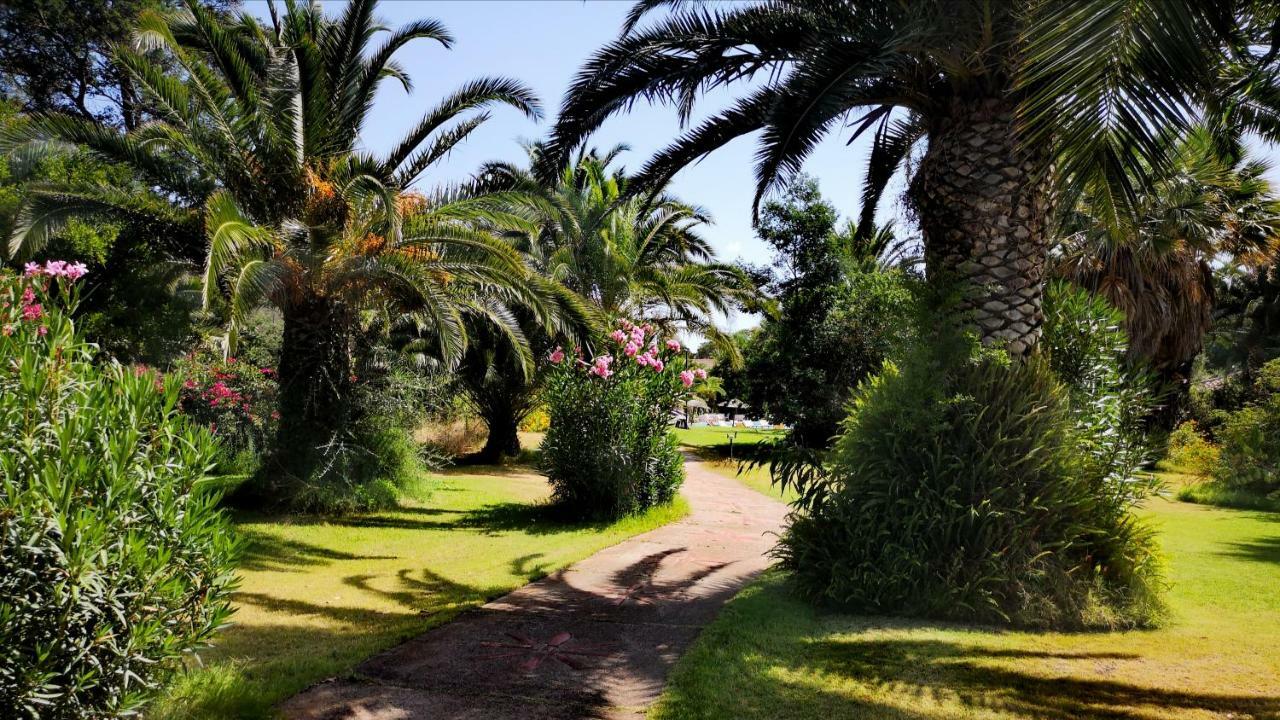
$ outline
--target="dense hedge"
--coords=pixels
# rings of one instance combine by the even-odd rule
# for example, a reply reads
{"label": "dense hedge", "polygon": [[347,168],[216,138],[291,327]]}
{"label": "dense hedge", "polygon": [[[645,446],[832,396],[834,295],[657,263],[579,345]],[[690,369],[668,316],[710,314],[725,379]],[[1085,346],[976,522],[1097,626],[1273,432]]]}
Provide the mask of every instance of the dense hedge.
{"label": "dense hedge", "polygon": [[139,709],[182,655],[208,640],[228,617],[235,540],[217,506],[216,492],[205,489],[217,452],[214,437],[178,414],[180,383],[148,372],[94,364],[95,348],[81,341],[66,314],[52,305],[73,292],[72,277],[35,269],[27,278],[0,277],[0,443],[6,450],[0,454],[0,705],[6,717],[51,719],[117,717]]}

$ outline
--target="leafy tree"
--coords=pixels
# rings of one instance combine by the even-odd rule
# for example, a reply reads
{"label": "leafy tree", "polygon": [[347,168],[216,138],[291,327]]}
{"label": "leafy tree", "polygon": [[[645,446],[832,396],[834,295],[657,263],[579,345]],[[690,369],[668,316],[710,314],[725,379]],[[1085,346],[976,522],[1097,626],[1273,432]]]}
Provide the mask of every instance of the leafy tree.
{"label": "leafy tree", "polygon": [[855,113],[854,136],[874,129],[860,224],[866,233],[885,185],[921,141],[925,149],[910,166],[910,198],[922,231],[928,275],[957,281],[969,291],[965,310],[985,343],[1002,342],[1015,356],[1030,350],[1039,338],[1044,267],[1051,237],[1051,197],[1071,199],[1086,189],[1107,203],[1098,207],[1111,228],[1131,222],[1151,169],[1166,168],[1173,156],[1170,137],[1185,133],[1203,106],[1221,107],[1223,91],[1251,94],[1244,110],[1251,128],[1275,130],[1276,93],[1263,90],[1280,38],[1272,35],[1273,4],[1251,1],[1151,3],[1140,0],[1092,0],[1077,3],[1015,2],[829,2],[825,0],[758,0],[726,6],[667,0],[641,0],[635,4],[619,37],[595,53],[573,82],[548,145],[548,174],[608,118],[642,100],[672,103],[687,122],[705,90],[757,80],[738,100],[689,131],[643,166],[636,184],[662,183],[682,168],[738,137],[758,131],[757,201],[796,172],[820,139]]}
{"label": "leafy tree", "polygon": [[774,248],[774,280],[769,287],[775,292],[780,310],[776,317],[766,317],[749,346],[741,384],[748,404],[793,427],[792,440],[805,447],[825,448],[838,430],[854,386],[879,369],[891,350],[906,338],[911,300],[902,270],[877,270],[875,257],[866,254],[896,245],[890,234],[879,232],[865,235],[879,241],[862,245],[857,232],[838,234],[836,209],[823,199],[816,181],[801,175],[788,184],[779,196],[764,203],[756,232]]}
{"label": "leafy tree", "polygon": [[[523,302],[543,316],[552,309],[534,290],[517,252],[469,222],[477,218],[499,219],[491,200],[455,190],[424,198],[403,191],[489,117],[472,111],[500,102],[536,118],[540,113],[535,97],[517,81],[503,78],[475,79],[444,98],[383,158],[359,150],[360,135],[379,85],[390,78],[410,88],[409,78],[393,57],[412,39],[431,39],[449,47],[453,39],[439,22],[423,19],[391,33],[379,47],[371,44],[384,29],[374,18],[375,0],[350,2],[339,17],[327,17],[317,4],[291,5],[266,27],[247,13],[230,22],[192,0],[181,13],[143,13],[132,50],[118,49],[117,58],[161,118],[127,133],[63,114],[39,114],[5,138],[6,150],[34,154],[74,142],[108,161],[128,164],[155,189],[144,195],[114,186],[39,189],[32,194],[15,233],[15,248],[35,252],[67,217],[85,213],[132,216],[153,209],[158,223],[199,219],[209,231],[203,297],[211,308],[225,298],[230,319],[229,344],[234,345],[238,319],[264,301],[282,310],[284,326],[279,367],[281,411],[275,458],[267,474],[285,487],[296,486],[322,470],[324,450],[342,434],[352,382],[352,332],[363,313],[383,311],[402,317],[432,339],[440,357],[451,362],[459,358],[466,344],[465,317],[478,315],[510,328],[504,303]],[[180,71],[171,73],[142,51],[159,52]]]}

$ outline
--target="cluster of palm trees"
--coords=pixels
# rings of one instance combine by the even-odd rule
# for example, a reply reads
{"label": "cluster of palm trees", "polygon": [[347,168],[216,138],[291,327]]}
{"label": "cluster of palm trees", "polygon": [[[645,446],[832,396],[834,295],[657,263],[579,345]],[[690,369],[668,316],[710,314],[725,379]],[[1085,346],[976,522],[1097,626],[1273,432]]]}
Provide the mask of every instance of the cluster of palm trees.
{"label": "cluster of palm trees", "polygon": [[[30,253],[75,212],[112,212],[206,232],[205,295],[211,306],[226,302],[231,331],[246,309],[267,301],[284,313],[282,453],[333,426],[348,382],[352,329],[371,311],[392,315],[419,339],[413,347],[445,363],[459,363],[470,395],[496,429],[491,452],[509,452],[523,411],[539,343],[552,336],[580,337],[598,316],[627,313],[710,333],[708,317],[752,293],[742,273],[713,261],[698,231],[706,215],[664,191],[677,171],[738,137],[758,132],[757,200],[794,174],[819,141],[837,126],[873,134],[859,227],[868,230],[889,179],[905,169],[929,279],[961,284],[972,326],[986,343],[999,343],[1016,355],[1033,352],[1040,335],[1044,278],[1060,270],[1128,305],[1138,347],[1180,368],[1197,342],[1178,341],[1158,319],[1164,297],[1185,327],[1205,323],[1202,276],[1219,252],[1256,253],[1275,235],[1275,207],[1256,204],[1257,174],[1239,152],[1244,134],[1280,137],[1280,9],[1265,0],[1084,0],[1077,2],[758,0],[732,4],[638,0],[618,37],[597,51],[574,79],[547,142],[531,146],[529,167],[491,163],[466,187],[419,196],[409,186],[502,104],[537,119],[542,111],[529,89],[505,77],[476,80],[441,100],[385,158],[369,155],[357,143],[377,89],[385,80],[411,85],[395,53],[412,39],[452,42],[441,24],[423,20],[391,33],[375,48],[374,0],[354,0],[334,19],[313,3],[272,10],[269,25],[245,15],[227,19],[187,0],[185,13],[145,15],[132,48],[119,50],[118,61],[146,96],[155,119],[125,134],[59,115],[37,116],[2,139],[6,152],[39,153],[69,142],[135,169],[141,181],[130,187],[50,188],[33,192],[14,241]],[[739,87],[743,93],[729,107],[692,127],[630,176],[612,168],[617,152],[582,151],[595,129],[639,100],[670,103],[687,122],[708,90]],[[1180,198],[1249,218],[1196,225]]]}
{"label": "cluster of palm trees", "polygon": [[[336,17],[327,16],[317,3],[272,5],[268,24],[247,13],[231,17],[189,0],[179,12],[145,12],[131,44],[118,48],[116,59],[146,97],[153,119],[128,133],[58,114],[36,115],[10,128],[2,140],[4,153],[32,157],[74,146],[134,170],[134,180],[122,186],[34,187],[11,242],[14,255],[37,253],[68,219],[79,215],[126,216],[203,245],[203,302],[226,317],[229,351],[250,311],[265,304],[279,309],[285,323],[279,365],[280,425],[267,473],[283,491],[311,477],[349,418],[357,332],[375,323],[392,328],[403,349],[444,365],[465,368],[462,378],[498,379],[509,404],[520,402],[536,373],[536,351],[554,337],[584,343],[603,317],[624,313],[700,329],[710,313],[751,292],[740,272],[712,262],[709,247],[695,232],[706,216],[672,197],[622,197],[629,179],[606,158],[582,157],[549,183],[512,167],[486,167],[473,183],[423,194],[411,189],[419,178],[489,117],[489,108],[504,105],[535,119],[542,117],[538,100],[526,86],[509,78],[475,79],[439,101],[385,157],[361,150],[361,133],[384,80],[411,87],[411,79],[394,55],[409,42],[421,39],[449,46],[453,40],[441,23],[425,19],[391,32],[374,18],[376,0],[354,0]],[[513,438],[517,413],[486,413],[499,440]]]}

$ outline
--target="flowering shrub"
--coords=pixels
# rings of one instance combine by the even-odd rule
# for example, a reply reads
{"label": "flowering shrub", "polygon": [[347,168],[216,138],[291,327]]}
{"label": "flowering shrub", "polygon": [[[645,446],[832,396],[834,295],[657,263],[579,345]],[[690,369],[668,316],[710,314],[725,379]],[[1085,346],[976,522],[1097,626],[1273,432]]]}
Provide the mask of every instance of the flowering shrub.
{"label": "flowering shrub", "polygon": [[179,381],[114,365],[95,365],[96,348],[81,339],[63,307],[73,307],[82,266],[55,262],[28,266],[25,277],[0,275],[0,519],[0,705],[8,718],[112,718],[135,714],[184,654],[207,641],[228,616],[236,545],[206,481],[218,448],[212,434],[187,422],[177,411]]}
{"label": "flowering shrub", "polygon": [[198,349],[181,358],[170,371],[181,380],[180,406],[183,413],[210,430],[220,438],[228,460],[240,457],[235,463],[237,472],[251,470],[243,459],[256,457],[267,448],[275,430],[277,393],[275,369],[239,361],[233,357],[223,359],[220,354],[207,349]]}
{"label": "flowering shrub", "polygon": [[556,500],[573,516],[595,519],[615,518],[672,500],[685,476],[674,436],[667,430],[671,412],[698,381],[706,378],[705,370],[686,368],[677,340],[661,341],[650,326],[622,321],[609,336],[605,350],[588,360],[578,351],[572,357],[559,347],[548,356],[553,365],[544,393],[550,425],[542,446],[542,465],[552,484]]}

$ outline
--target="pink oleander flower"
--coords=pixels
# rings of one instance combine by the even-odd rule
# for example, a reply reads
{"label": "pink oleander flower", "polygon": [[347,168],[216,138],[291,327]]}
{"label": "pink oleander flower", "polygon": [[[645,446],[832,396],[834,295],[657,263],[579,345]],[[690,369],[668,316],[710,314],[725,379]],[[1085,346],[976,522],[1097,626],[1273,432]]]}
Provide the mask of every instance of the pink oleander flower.
{"label": "pink oleander flower", "polygon": [[28,277],[39,275],[43,273],[43,268],[39,263],[33,262],[27,262],[24,266],[24,275]]}
{"label": "pink oleander flower", "polygon": [[23,307],[23,316],[24,320],[33,321],[37,320],[43,316],[43,309],[41,304],[30,304]]}
{"label": "pink oleander flower", "polygon": [[22,297],[22,301],[23,305],[30,305],[35,303],[35,295],[33,289],[30,287],[25,287]]}
{"label": "pink oleander flower", "polygon": [[87,266],[77,261],[76,263],[68,264],[64,271],[64,276],[73,281],[77,280],[87,274],[88,271]]}
{"label": "pink oleander flower", "polygon": [[608,355],[595,357],[590,372],[602,378],[608,378],[614,373],[610,368],[613,358]]}
{"label": "pink oleander flower", "polygon": [[624,354],[628,357],[634,357],[639,350],[639,346],[632,342],[628,342],[624,348]]}
{"label": "pink oleander flower", "polygon": [[648,355],[640,354],[635,356],[635,360],[638,365],[643,367],[649,365],[651,361],[651,359]]}
{"label": "pink oleander flower", "polygon": [[7,324],[0,328],[0,332],[5,336],[11,336],[14,332],[14,326],[10,324]]}
{"label": "pink oleander flower", "polygon": [[695,376],[699,380],[705,380],[708,375],[705,369],[701,368],[697,368],[693,371]]}
{"label": "pink oleander flower", "polygon": [[43,337],[48,334],[48,327],[43,325],[38,327],[37,332],[38,336]]}
{"label": "pink oleander flower", "polygon": [[53,277],[59,277],[65,275],[67,266],[66,261],[56,260],[51,260],[46,262],[44,270],[44,274]]}
{"label": "pink oleander flower", "polygon": [[658,358],[653,358],[650,364],[656,372],[662,372],[665,366],[662,360]]}
{"label": "pink oleander flower", "polygon": [[681,348],[681,344],[677,340],[671,339],[666,341],[666,346],[668,350],[675,352],[679,352]]}
{"label": "pink oleander flower", "polygon": [[609,337],[616,343],[621,344],[627,340],[628,336],[623,330],[619,329],[611,332]]}
{"label": "pink oleander flower", "polygon": [[687,388],[692,386],[694,382],[694,372],[687,370],[680,372],[679,376],[681,383]]}
{"label": "pink oleander flower", "polygon": [[554,364],[559,364],[563,362],[565,358],[565,354],[563,350],[559,345],[549,354],[549,360]]}

